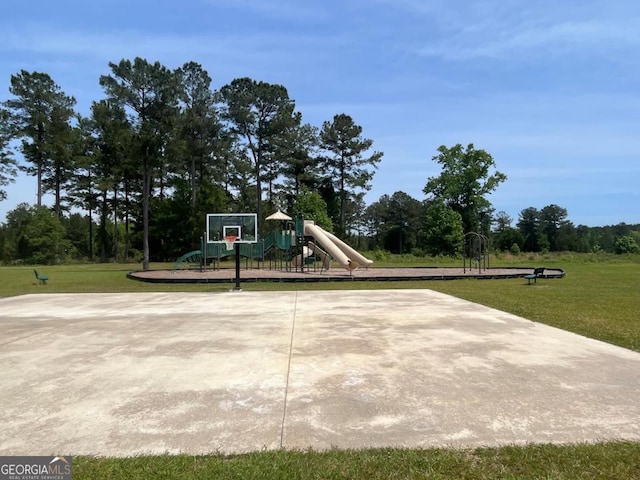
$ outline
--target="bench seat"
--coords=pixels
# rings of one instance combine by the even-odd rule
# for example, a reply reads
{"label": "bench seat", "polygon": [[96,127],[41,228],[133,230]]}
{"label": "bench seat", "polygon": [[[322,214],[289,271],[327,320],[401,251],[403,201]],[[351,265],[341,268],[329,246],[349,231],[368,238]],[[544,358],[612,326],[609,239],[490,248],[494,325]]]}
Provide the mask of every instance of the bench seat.
{"label": "bench seat", "polygon": [[535,284],[537,282],[537,278],[543,278],[544,276],[544,272],[545,268],[543,267],[537,267],[539,268],[535,268],[532,274],[528,274],[523,277],[528,280],[528,286],[529,284],[530,286],[532,279]]}

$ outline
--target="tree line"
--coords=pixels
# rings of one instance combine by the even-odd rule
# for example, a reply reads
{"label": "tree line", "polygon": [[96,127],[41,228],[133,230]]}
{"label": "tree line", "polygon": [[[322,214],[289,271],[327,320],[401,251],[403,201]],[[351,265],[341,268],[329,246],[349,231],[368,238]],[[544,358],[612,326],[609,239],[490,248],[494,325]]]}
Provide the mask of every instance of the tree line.
{"label": "tree line", "polygon": [[529,207],[521,211],[515,220],[503,211],[488,215],[481,214],[477,218],[476,227],[465,231],[460,216],[441,203],[427,200],[420,201],[399,190],[391,195],[385,195],[368,207],[365,216],[365,222],[370,226],[367,232],[368,248],[384,250],[394,253],[411,253],[418,256],[429,255],[461,255],[465,246],[465,233],[471,231],[480,233],[489,237],[491,250],[497,252],[510,252],[517,255],[522,252],[542,253],[567,251],[583,253],[596,253],[603,252],[621,254],[629,253],[634,254],[640,253],[640,224],[621,223],[616,225],[593,227],[582,225],[575,226],[569,219],[567,209],[554,204],[541,208]]}
{"label": "tree line", "polygon": [[[69,211],[86,211],[89,257],[96,255],[102,260],[129,258],[133,250],[140,252],[145,270],[151,258],[164,261],[198,245],[206,212],[257,212],[260,228],[266,212],[279,208],[294,212],[302,205],[321,205],[338,235],[347,235],[364,206],[363,199],[383,154],[372,150],[373,141],[362,136],[362,128],[346,113],[337,114],[318,127],[305,123],[284,86],[241,77],[216,90],[206,69],[192,61],[173,71],[159,63],[137,58],[109,64],[110,73],[99,77],[106,98],[92,102],[88,117],[75,112],[75,98],[66,94],[47,73],[22,71],[12,76],[9,89],[12,97],[3,102],[0,111],[0,187],[12,181],[18,166],[11,147],[16,140],[25,163],[18,167],[37,178],[36,208],[41,208],[43,195],[50,192],[54,197],[52,210],[61,224],[71,218]],[[17,241],[14,237],[9,256],[18,255]],[[26,209],[9,216],[8,225]],[[1,200],[7,193],[0,190]]]}
{"label": "tree line", "polygon": [[498,170],[490,153],[475,148],[473,144],[464,147],[458,144],[452,147],[441,146],[432,160],[441,166],[440,175],[428,178],[423,191],[426,199],[418,200],[401,191],[384,196],[366,208],[363,219],[369,249],[382,249],[397,253],[413,253],[419,255],[460,255],[468,247],[469,233],[474,232],[486,236],[493,251],[508,251],[514,254],[522,252],[551,252],[568,251],[581,252],[640,253],[640,225],[623,224],[601,227],[575,226],[569,219],[568,210],[553,203],[542,208],[528,207],[521,211],[516,222],[505,211],[496,212],[487,197],[508,177]]}
{"label": "tree line", "polygon": [[[573,226],[565,209],[553,203],[541,209],[530,207],[521,211],[516,223],[505,213],[495,211],[488,197],[506,179],[489,153],[470,145],[441,146],[431,160],[442,168],[439,175],[426,179],[423,199],[416,199],[401,191],[382,197],[368,206],[363,202],[383,153],[372,150],[373,140],[363,137],[362,128],[347,114],[341,112],[317,127],[304,122],[284,86],[241,77],[215,90],[207,70],[192,61],[173,71],[159,63],[139,58],[109,64],[110,73],[99,78],[105,97],[92,103],[88,117],[75,112],[75,99],[67,94],[45,73],[22,71],[10,78],[10,97],[0,106],[0,200],[6,199],[5,187],[21,168],[37,179],[36,205],[19,204],[0,226],[0,262],[54,263],[74,258],[105,261],[139,259],[147,269],[150,260],[168,261],[198,247],[207,212],[258,212],[259,231],[263,231],[263,219],[278,208],[314,220],[358,248],[424,255],[461,255],[469,231],[490,237],[492,249],[515,253],[557,251],[637,253],[640,249],[640,226],[623,224],[607,227]],[[53,194],[53,207],[42,206],[44,193]],[[24,163],[16,162],[15,149],[21,152]]]}

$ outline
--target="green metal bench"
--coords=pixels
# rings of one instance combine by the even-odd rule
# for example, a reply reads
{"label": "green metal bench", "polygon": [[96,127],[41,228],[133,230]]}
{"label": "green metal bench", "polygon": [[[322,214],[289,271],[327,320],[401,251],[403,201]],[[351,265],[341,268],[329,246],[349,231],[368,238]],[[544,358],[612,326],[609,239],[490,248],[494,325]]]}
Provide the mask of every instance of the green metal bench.
{"label": "green metal bench", "polygon": [[539,267],[534,269],[533,273],[524,276],[528,281],[528,286],[529,284],[530,286],[532,279],[535,284],[537,282],[537,278],[544,278],[544,274],[545,268],[543,267]]}
{"label": "green metal bench", "polygon": [[34,272],[36,279],[40,282],[38,283],[45,285],[48,280],[48,276],[39,274],[39,272],[35,269],[34,268]]}

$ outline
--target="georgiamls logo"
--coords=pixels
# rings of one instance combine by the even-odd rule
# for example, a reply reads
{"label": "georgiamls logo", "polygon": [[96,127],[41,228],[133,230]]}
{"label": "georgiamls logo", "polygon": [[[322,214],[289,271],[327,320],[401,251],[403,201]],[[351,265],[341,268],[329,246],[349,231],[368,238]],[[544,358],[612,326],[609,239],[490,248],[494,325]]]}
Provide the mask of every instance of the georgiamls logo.
{"label": "georgiamls logo", "polygon": [[57,456],[53,457],[31,456],[10,456],[6,457],[0,457],[0,480],[70,480],[72,477],[72,472],[71,457]]}
{"label": "georgiamls logo", "polygon": [[65,465],[70,465],[68,460],[64,457],[59,457],[57,456],[53,458],[49,463],[50,466],[57,463],[58,462],[60,462]]}

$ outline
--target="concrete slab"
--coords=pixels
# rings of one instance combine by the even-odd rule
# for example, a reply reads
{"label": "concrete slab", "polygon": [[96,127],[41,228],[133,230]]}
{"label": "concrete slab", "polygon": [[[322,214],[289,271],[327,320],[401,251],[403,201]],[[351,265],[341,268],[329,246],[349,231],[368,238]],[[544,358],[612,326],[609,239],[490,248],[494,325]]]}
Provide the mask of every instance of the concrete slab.
{"label": "concrete slab", "polygon": [[216,451],[232,453],[275,448],[402,446],[411,447],[496,445],[533,442],[557,443],[640,438],[640,354],[427,290],[264,292],[167,294],[31,295],[0,300],[0,454],[39,454],[52,453],[116,455],[171,452],[204,453]]}
{"label": "concrete slab", "polygon": [[243,451],[279,447],[295,294],[285,293],[256,303],[246,295],[169,295],[165,294],[33,295],[0,301],[0,406],[0,452],[12,454],[59,451],[78,454],[127,455],[152,452]]}

